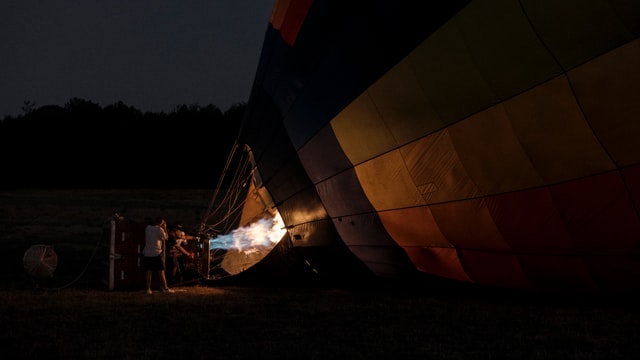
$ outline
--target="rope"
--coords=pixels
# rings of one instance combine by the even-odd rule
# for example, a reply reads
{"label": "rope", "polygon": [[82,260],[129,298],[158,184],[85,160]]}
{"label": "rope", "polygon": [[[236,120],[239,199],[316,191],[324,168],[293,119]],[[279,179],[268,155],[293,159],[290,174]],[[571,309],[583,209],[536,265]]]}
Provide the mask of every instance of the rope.
{"label": "rope", "polygon": [[[224,167],[221,177],[219,178],[210,203],[207,209],[206,214],[210,214],[215,201],[221,188],[222,183],[228,169],[231,163],[233,156],[238,148],[238,144],[237,139],[232,146]],[[205,223],[209,215],[208,215],[203,219],[203,223]]]}
{"label": "rope", "polygon": [[[201,222],[201,230],[207,228],[219,232],[225,232],[229,230],[229,227],[233,226],[239,212],[244,204],[245,200],[241,195],[248,182],[252,177],[252,173],[250,170],[250,159],[248,155],[242,155],[239,160],[239,164],[236,169],[231,179],[230,186],[221,199],[218,199],[221,193],[222,185],[230,170],[230,165],[232,164],[238,148],[237,140],[233,145],[228,156],[224,169],[215,189],[206,213]],[[208,225],[208,222],[215,216],[221,218],[213,225]],[[216,227],[224,225],[224,230],[216,230]],[[220,215],[222,209],[226,209],[226,214]],[[217,206],[213,206],[217,203]]]}
{"label": "rope", "polygon": [[[92,253],[84,267],[78,275],[78,276],[66,284],[58,287],[50,288],[52,290],[61,290],[66,288],[72,285],[78,281],[85,274],[100,248],[102,241],[103,236],[100,236],[98,241],[95,247],[94,248]],[[108,222],[112,219],[110,218],[105,221]]]}

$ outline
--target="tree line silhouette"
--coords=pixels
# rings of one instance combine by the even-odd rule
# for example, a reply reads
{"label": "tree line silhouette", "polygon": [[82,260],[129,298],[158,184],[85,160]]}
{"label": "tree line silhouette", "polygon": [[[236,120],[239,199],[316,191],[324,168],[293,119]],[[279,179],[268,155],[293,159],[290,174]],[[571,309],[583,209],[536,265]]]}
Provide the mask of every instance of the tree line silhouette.
{"label": "tree line silhouette", "polygon": [[37,108],[30,102],[24,102],[23,114],[16,116],[6,116],[0,123],[0,156],[3,166],[1,188],[215,188],[239,131],[246,107],[245,103],[237,103],[224,112],[214,105],[201,106],[197,104],[179,105],[171,112],[144,112],[120,102],[103,107],[89,100],[72,98],[64,106],[48,105]]}

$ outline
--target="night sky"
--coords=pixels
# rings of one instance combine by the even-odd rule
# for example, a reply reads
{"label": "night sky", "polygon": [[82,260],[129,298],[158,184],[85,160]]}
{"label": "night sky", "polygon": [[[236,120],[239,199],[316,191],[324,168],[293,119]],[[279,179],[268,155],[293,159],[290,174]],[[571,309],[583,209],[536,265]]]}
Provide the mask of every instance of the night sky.
{"label": "night sky", "polygon": [[38,107],[45,105],[63,105],[72,97],[89,100],[104,106],[121,101],[142,111],[171,111],[179,104],[215,105],[225,112],[232,104],[248,101],[274,0],[52,0],[44,1],[22,0],[0,2],[0,119],[7,115],[18,116],[25,101],[33,102]]}

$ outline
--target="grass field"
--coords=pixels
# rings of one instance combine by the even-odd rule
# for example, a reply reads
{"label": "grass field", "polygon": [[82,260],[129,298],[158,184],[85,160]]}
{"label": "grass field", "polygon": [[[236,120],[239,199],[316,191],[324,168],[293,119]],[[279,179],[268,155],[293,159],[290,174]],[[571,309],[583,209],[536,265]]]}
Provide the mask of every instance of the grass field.
{"label": "grass field", "polygon": [[[438,287],[418,290],[400,285],[362,286],[261,286],[215,285],[200,283],[177,287],[174,294],[155,293],[149,296],[142,291],[107,291],[100,288],[99,276],[91,258],[101,238],[105,221],[116,212],[138,221],[158,215],[181,221],[187,226],[197,223],[209,204],[212,191],[202,190],[22,190],[0,192],[0,241],[7,254],[1,268],[0,337],[4,353],[12,359],[56,358],[127,359],[171,359],[182,358],[213,359],[452,359],[635,359],[640,354],[638,298],[632,296],[588,297],[515,294],[505,291]],[[22,266],[22,254],[33,244],[53,245],[60,259],[55,277],[47,282],[32,281]]]}

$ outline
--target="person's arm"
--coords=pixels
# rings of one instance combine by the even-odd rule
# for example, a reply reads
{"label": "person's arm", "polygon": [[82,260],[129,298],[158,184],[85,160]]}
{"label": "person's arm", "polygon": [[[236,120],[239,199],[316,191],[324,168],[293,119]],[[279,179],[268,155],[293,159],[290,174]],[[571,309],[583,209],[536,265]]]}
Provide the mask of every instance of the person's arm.
{"label": "person's arm", "polygon": [[183,238],[186,240],[195,240],[199,238],[196,236],[190,235],[183,232]]}
{"label": "person's arm", "polygon": [[183,248],[180,244],[176,243],[174,246],[176,249],[182,253],[187,256],[192,257],[194,256],[194,254],[190,252]]}
{"label": "person's arm", "polygon": [[186,232],[182,231],[181,232],[181,238],[187,241],[190,240],[198,240],[199,238],[199,237],[188,234]]}

